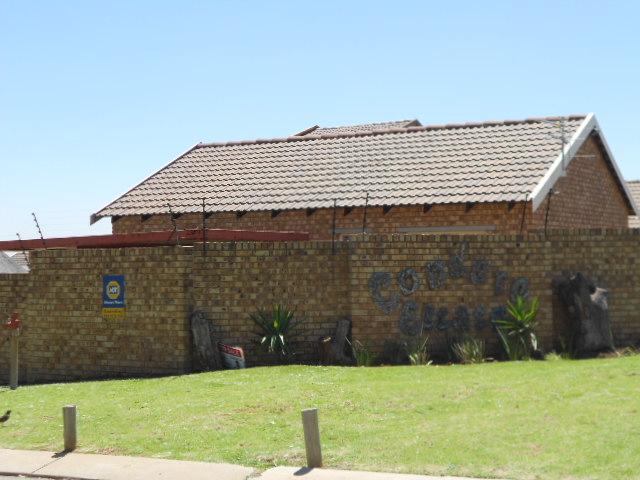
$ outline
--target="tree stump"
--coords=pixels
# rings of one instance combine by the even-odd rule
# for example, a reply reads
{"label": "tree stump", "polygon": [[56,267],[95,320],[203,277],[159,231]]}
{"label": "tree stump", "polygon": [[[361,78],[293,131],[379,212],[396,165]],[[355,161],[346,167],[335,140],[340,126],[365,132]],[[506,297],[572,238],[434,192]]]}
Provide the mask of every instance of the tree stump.
{"label": "tree stump", "polygon": [[556,292],[565,308],[568,317],[569,343],[574,352],[580,354],[590,354],[614,349],[610,323],[608,304],[608,291],[595,285],[592,281],[580,273],[577,273],[573,276],[566,276],[555,280],[554,284]]}
{"label": "tree stump", "polygon": [[201,311],[196,311],[191,314],[190,321],[194,348],[193,351],[194,369],[198,371],[208,371],[221,369],[222,365],[219,352],[213,334],[210,323],[207,319],[205,313]]}
{"label": "tree stump", "polygon": [[349,355],[345,354],[347,339],[350,333],[351,327],[351,320],[347,318],[342,318],[337,321],[336,328],[334,335],[320,338],[319,343],[320,359],[320,363],[324,365],[349,365],[353,364],[353,360]]}

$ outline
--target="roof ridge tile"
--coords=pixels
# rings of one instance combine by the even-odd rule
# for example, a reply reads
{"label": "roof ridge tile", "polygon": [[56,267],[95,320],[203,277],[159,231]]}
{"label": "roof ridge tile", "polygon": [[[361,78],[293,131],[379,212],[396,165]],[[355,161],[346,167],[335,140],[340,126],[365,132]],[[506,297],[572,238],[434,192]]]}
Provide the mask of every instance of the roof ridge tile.
{"label": "roof ridge tile", "polygon": [[239,140],[235,141],[200,143],[195,148],[217,147],[243,145],[250,145],[260,143],[278,143],[298,141],[306,141],[373,136],[392,134],[413,133],[426,131],[447,130],[452,130],[470,128],[477,128],[497,126],[508,126],[522,124],[542,123],[563,120],[569,121],[585,119],[586,115],[574,115],[563,116],[537,117],[522,119],[492,120],[486,121],[443,124],[438,124],[387,129],[358,131],[341,133],[332,133],[316,135],[296,135],[285,137],[277,137],[266,139]]}

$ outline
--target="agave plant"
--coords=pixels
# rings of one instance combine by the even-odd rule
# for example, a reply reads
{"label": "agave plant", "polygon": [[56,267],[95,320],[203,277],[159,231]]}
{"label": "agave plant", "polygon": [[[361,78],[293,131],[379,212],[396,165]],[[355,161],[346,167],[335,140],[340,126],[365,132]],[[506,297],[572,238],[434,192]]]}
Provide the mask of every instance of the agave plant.
{"label": "agave plant", "polygon": [[498,333],[503,345],[508,358],[511,360],[518,360],[529,359],[534,351],[538,348],[537,337],[535,333],[535,329],[537,325],[536,319],[539,307],[539,302],[538,298],[534,298],[529,302],[522,296],[517,296],[514,303],[508,302],[507,307],[508,314],[505,318],[494,321]]}
{"label": "agave plant", "polygon": [[261,309],[249,316],[260,329],[258,333],[260,345],[270,353],[276,353],[283,359],[289,359],[294,353],[292,349],[290,340],[291,332],[298,323],[294,311],[281,304],[275,304],[270,311]]}

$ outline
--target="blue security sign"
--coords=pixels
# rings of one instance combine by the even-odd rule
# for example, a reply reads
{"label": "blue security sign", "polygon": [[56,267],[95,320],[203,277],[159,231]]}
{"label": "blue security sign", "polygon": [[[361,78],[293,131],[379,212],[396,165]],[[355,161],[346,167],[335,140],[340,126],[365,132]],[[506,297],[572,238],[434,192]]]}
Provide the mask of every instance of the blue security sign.
{"label": "blue security sign", "polygon": [[104,275],[103,278],[102,301],[102,316],[111,318],[124,316],[126,306],[125,299],[125,280],[124,275]]}

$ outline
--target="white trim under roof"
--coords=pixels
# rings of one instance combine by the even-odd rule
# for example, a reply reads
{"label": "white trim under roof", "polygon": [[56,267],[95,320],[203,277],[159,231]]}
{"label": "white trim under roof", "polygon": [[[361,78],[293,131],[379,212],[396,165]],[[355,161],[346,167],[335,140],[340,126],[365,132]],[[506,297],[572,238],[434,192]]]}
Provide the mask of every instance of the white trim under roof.
{"label": "white trim under roof", "polygon": [[594,114],[590,112],[565,147],[555,160],[550,168],[533,190],[530,197],[532,202],[532,208],[535,212],[543,202],[551,189],[560,177],[565,175],[566,169],[586,140],[593,131],[597,132],[610,162],[629,203],[636,215],[640,214],[638,209],[602,132],[599,124]]}

